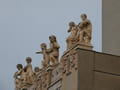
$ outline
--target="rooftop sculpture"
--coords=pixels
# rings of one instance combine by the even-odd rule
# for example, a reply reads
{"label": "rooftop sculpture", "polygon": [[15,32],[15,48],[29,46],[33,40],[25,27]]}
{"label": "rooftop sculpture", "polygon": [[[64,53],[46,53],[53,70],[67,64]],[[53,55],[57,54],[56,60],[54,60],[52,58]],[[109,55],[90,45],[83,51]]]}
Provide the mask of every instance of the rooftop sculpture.
{"label": "rooftop sculpture", "polygon": [[26,58],[27,65],[23,68],[22,64],[17,64],[17,68],[18,70],[14,75],[15,83],[16,87],[15,90],[20,90],[21,87],[27,88],[28,85],[32,85],[33,83],[33,77],[32,64],[31,65],[32,59],[29,57]]}
{"label": "rooftop sculpture", "polygon": [[67,45],[67,49],[71,49],[75,44],[79,43],[85,45],[90,45],[91,46],[92,31],[92,25],[90,21],[90,20],[87,19],[87,15],[86,14],[82,14],[81,16],[82,22],[80,22],[77,26],[74,22],[70,22],[69,24],[69,28],[68,32],[70,32],[70,34],[68,38],[66,39]]}
{"label": "rooftop sculpture", "polygon": [[[60,60],[60,63],[59,60],[59,49],[60,47],[56,39],[56,36],[53,35],[49,36],[50,45],[49,43],[50,48],[47,48],[47,44],[45,43],[43,43],[40,45],[41,51],[36,52],[36,54],[42,54],[43,56],[42,64],[42,68],[36,67],[35,68],[33,72],[32,67],[32,63],[31,65],[32,59],[29,57],[27,57],[26,60],[27,64],[24,68],[22,65],[23,64],[18,64],[17,67],[18,71],[14,74],[15,86],[15,90],[26,90],[31,86],[33,86],[35,90],[49,90],[46,88],[50,85],[51,81],[54,81],[54,79],[52,79],[52,77],[60,75],[63,79],[64,81],[64,74],[68,74],[70,72],[75,72],[73,71],[77,69],[77,64],[76,53],[74,50],[70,50],[76,45],[79,44],[80,48],[83,48],[92,49],[91,41],[92,35],[92,25],[90,21],[90,20],[87,19],[87,15],[86,14],[82,14],[81,16],[82,22],[80,22],[77,26],[74,22],[70,22],[69,24],[69,28],[68,32],[71,34],[67,37],[66,41],[67,43],[67,48],[66,52],[69,51],[68,55],[68,56],[65,56],[63,55]],[[68,57],[69,55],[70,59],[70,62],[68,62]],[[53,74],[51,74],[51,71],[53,71]]]}
{"label": "rooftop sculpture", "polygon": [[58,43],[57,44],[56,36],[52,35],[53,36],[49,36],[50,43],[50,47],[51,48],[47,49],[47,45],[44,43],[41,44],[41,50],[43,51],[37,52],[35,53],[40,54],[38,53],[43,54],[43,58],[42,65],[43,68],[48,67],[50,64],[51,61],[52,65],[57,65],[58,63],[59,53],[59,49],[60,47]]}

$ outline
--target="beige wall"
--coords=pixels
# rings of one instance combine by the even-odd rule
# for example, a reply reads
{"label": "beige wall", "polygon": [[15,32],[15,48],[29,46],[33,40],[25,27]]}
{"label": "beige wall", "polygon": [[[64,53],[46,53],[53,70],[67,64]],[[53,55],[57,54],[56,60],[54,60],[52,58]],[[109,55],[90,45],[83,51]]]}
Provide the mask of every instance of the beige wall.
{"label": "beige wall", "polygon": [[103,0],[103,43],[102,41],[103,45],[103,52],[112,54],[119,55],[120,57],[120,0]]}
{"label": "beige wall", "polygon": [[120,90],[120,69],[119,71],[120,65],[120,56],[111,55],[109,54],[100,53],[92,51],[78,49],[78,90]]}

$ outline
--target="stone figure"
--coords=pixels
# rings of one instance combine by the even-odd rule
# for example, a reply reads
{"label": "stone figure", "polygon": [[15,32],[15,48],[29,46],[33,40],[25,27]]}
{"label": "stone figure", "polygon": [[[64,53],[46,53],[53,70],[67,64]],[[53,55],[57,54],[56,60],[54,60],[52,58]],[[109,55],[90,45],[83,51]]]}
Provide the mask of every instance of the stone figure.
{"label": "stone figure", "polygon": [[41,74],[41,81],[42,85],[40,86],[42,86],[42,90],[47,90],[48,82],[48,72],[44,70],[43,70]]}
{"label": "stone figure", "polygon": [[32,63],[31,65],[32,60],[31,57],[27,57],[26,60],[27,64],[24,68],[25,74],[25,79],[24,83],[27,84],[32,84],[33,82],[33,76]]}
{"label": "stone figure", "polygon": [[50,58],[50,60],[54,66],[55,65],[58,64],[59,53],[59,49],[60,47],[58,43],[57,44],[56,36],[52,35],[53,36],[49,36],[50,44],[50,48],[48,50]]}
{"label": "stone figure", "polygon": [[87,15],[86,14],[82,14],[81,17],[82,18],[82,22],[80,22],[78,26],[79,28],[79,34],[78,32],[79,36],[78,34],[79,38],[79,42],[84,43],[90,44],[91,38],[92,34],[91,36],[92,32],[92,25],[90,21],[90,20],[87,19]]}
{"label": "stone figure", "polygon": [[19,90],[21,86],[22,85],[24,80],[24,75],[23,77],[24,74],[22,73],[24,73],[22,64],[17,64],[17,68],[18,70],[19,71],[15,72],[14,76],[15,82],[15,86],[16,86],[15,90]]}
{"label": "stone figure", "polygon": [[40,76],[40,71],[39,67],[35,67],[34,69],[33,82],[33,83],[35,90],[40,90],[40,83],[41,85],[39,74]]}
{"label": "stone figure", "polygon": [[35,53],[39,54],[43,54],[43,56],[42,67],[44,68],[48,66],[49,66],[50,62],[49,50],[48,52],[47,47],[48,46],[44,43],[41,44],[41,50],[43,51],[37,52]]}
{"label": "stone figure", "polygon": [[39,67],[35,67],[34,70],[34,75],[38,75],[40,70]]}
{"label": "stone figure", "polygon": [[74,22],[70,22],[69,24],[69,28],[68,32],[70,32],[70,34],[68,38],[66,39],[67,45],[67,49],[70,49],[74,44],[78,42],[77,32],[78,32],[77,26],[76,26]]}

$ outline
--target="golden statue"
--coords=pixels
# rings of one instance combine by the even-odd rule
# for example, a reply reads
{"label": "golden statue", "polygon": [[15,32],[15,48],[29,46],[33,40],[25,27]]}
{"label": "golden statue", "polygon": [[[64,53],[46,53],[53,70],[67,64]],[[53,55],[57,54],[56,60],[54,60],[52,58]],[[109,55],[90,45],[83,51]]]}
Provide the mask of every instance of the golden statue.
{"label": "golden statue", "polygon": [[38,54],[43,54],[43,56],[42,67],[44,68],[48,66],[49,66],[50,60],[50,58],[49,53],[47,49],[47,45],[44,43],[41,44],[41,50],[43,50],[35,53]]}
{"label": "golden statue", "polygon": [[58,64],[59,53],[59,49],[60,47],[58,43],[57,44],[56,36],[52,35],[53,36],[49,36],[50,44],[50,48],[48,50],[50,58],[50,60],[54,66],[55,65]]}
{"label": "golden statue", "polygon": [[35,67],[34,69],[33,82],[33,83],[35,90],[40,90],[40,89],[41,81],[40,83],[41,80],[39,76],[40,76],[40,71],[39,67]]}
{"label": "golden statue", "polygon": [[25,77],[23,78],[25,78],[24,83],[28,84],[32,84],[33,82],[33,76],[32,63],[31,65],[32,60],[31,57],[27,57],[26,60],[27,64],[24,68],[25,73]]}
{"label": "golden statue", "polygon": [[22,85],[24,80],[24,75],[23,77],[24,73],[22,64],[17,64],[17,68],[18,70],[19,71],[15,72],[14,76],[15,82],[15,87],[16,85],[15,90],[19,90],[21,86]]}
{"label": "golden statue", "polygon": [[69,28],[68,32],[70,32],[70,34],[68,38],[66,39],[67,45],[67,49],[70,49],[73,45],[77,43],[78,41],[77,33],[78,31],[77,27],[74,22],[70,22],[69,24]]}
{"label": "golden statue", "polygon": [[79,42],[84,43],[90,44],[90,43],[92,36],[92,25],[90,21],[90,20],[87,19],[87,15],[86,14],[82,14],[81,17],[82,18],[82,22],[80,22],[78,26],[79,28],[79,34],[78,32],[79,36],[78,34],[79,38]]}

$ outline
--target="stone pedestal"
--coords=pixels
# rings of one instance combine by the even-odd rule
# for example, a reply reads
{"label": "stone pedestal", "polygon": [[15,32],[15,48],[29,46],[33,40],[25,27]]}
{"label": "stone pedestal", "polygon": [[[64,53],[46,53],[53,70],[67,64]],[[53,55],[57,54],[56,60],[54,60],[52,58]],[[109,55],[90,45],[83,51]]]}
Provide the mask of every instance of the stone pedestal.
{"label": "stone pedestal", "polygon": [[92,44],[86,44],[82,43],[78,43],[72,47],[75,48],[73,49],[77,48],[89,50],[93,50],[93,48]]}
{"label": "stone pedestal", "polygon": [[64,54],[62,55],[66,55],[65,54],[70,52],[70,51],[74,49],[74,50],[78,48],[80,49],[93,50],[93,48],[92,44],[80,43],[76,43],[78,44],[75,44],[72,48],[65,51],[64,50]]}

